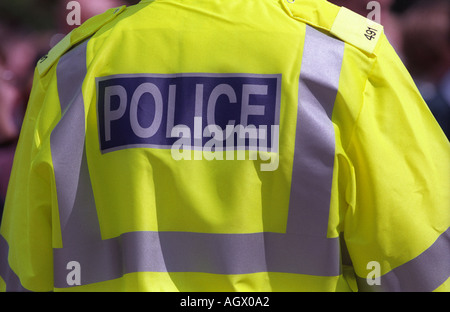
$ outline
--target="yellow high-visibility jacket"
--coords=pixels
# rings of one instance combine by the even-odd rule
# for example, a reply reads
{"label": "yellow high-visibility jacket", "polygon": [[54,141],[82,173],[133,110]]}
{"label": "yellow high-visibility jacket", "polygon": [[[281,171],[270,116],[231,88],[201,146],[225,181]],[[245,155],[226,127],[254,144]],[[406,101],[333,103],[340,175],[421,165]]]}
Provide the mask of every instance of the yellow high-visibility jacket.
{"label": "yellow high-visibility jacket", "polygon": [[422,99],[405,67],[388,41],[381,25],[323,0],[145,0],[136,5],[112,9],[91,19],[72,32],[39,61],[10,181],[1,228],[0,245],[0,289],[42,291],[446,291],[450,290],[450,144]]}

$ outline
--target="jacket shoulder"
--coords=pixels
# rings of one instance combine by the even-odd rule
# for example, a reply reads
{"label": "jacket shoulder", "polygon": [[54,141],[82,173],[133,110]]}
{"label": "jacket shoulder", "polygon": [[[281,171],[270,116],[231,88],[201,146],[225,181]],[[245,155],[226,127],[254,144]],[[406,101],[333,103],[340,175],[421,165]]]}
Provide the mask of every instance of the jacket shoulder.
{"label": "jacket shoulder", "polygon": [[304,0],[300,1],[290,0],[283,0],[282,2],[291,17],[304,23],[314,27],[351,45],[369,54],[373,54],[379,40],[383,34],[383,26],[375,22],[344,7],[340,7],[324,0]]}
{"label": "jacket shoulder", "polygon": [[45,55],[39,60],[36,67],[40,77],[43,76],[55,63],[59,58],[73,47],[80,43],[92,35],[103,26],[114,19],[127,8],[124,4],[123,6],[117,8],[113,8],[91,18],[68,34]]}
{"label": "jacket shoulder", "polygon": [[341,7],[331,28],[330,33],[342,40],[370,54],[373,54],[379,40],[383,34],[383,26],[344,7]]}

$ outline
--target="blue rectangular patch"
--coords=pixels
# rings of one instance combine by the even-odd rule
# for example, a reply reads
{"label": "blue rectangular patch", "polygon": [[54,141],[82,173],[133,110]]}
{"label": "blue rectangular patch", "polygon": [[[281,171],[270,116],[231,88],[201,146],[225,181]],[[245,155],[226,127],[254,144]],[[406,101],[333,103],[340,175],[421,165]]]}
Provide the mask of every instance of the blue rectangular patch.
{"label": "blue rectangular patch", "polygon": [[[273,127],[279,127],[281,75],[245,74],[202,74],[145,74],[119,75],[97,78],[98,116],[98,124],[100,143],[100,148],[103,153],[121,149],[140,147],[168,149],[172,147],[182,134],[192,139],[191,149],[202,149],[214,136],[216,143],[222,140],[224,149],[256,149],[262,141],[269,152],[276,148],[270,139],[274,134]],[[237,136],[245,132],[246,140],[240,140]],[[223,131],[222,137],[218,131]]]}

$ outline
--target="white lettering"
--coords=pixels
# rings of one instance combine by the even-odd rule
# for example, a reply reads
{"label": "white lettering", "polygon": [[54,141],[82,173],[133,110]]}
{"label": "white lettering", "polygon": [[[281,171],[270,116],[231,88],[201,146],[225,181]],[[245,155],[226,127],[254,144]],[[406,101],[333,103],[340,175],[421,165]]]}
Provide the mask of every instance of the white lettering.
{"label": "white lettering", "polygon": [[[110,142],[111,138],[111,122],[119,119],[123,116],[126,110],[127,100],[127,94],[126,90],[123,86],[118,85],[114,86],[106,87],[105,90],[104,114],[105,122],[105,140]],[[111,98],[118,95],[119,99],[119,106],[116,110],[112,110],[111,105]]]}
{"label": "white lettering", "polygon": [[[234,104],[237,103],[237,98],[236,94],[234,90],[230,85],[226,84],[220,84],[215,87],[212,91],[209,98],[208,102],[207,111],[207,121],[209,125],[211,125],[216,124],[215,119],[215,110],[217,101],[220,96],[225,95],[228,97],[230,104]],[[234,124],[235,122],[234,120],[229,122],[229,124]]]}
{"label": "white lettering", "polygon": [[167,128],[166,129],[166,137],[171,137],[171,133],[174,126],[175,106],[176,86],[177,85],[171,85],[169,86],[168,105]]}
{"label": "white lettering", "polygon": [[[163,102],[162,95],[159,89],[155,84],[151,83],[143,83],[136,89],[132,97],[130,107],[130,121],[133,132],[139,137],[144,138],[148,138],[153,136],[158,130],[161,124],[163,113]],[[139,101],[144,94],[149,93],[153,96],[155,105],[155,110],[154,114],[147,114],[154,116],[151,125],[146,128],[141,126],[138,120],[138,116],[141,115],[138,110],[145,111],[145,108],[139,107]]]}
{"label": "white lettering", "polygon": [[81,266],[79,262],[75,261],[71,261],[67,264],[66,268],[71,271],[67,274],[66,281],[69,286],[77,286],[81,285]]}
{"label": "white lettering", "polygon": [[[264,298],[258,297],[233,297],[231,298],[227,296],[223,305],[224,307],[228,306],[235,307],[245,307],[243,306],[252,307],[260,306],[263,307],[269,307],[269,297],[262,297]],[[219,304],[222,302],[216,302]]]}
{"label": "white lettering", "polygon": [[241,124],[247,127],[248,123],[248,119],[249,115],[264,115],[264,106],[260,105],[250,105],[250,95],[267,95],[268,89],[268,85],[252,85],[244,84],[243,87],[242,101],[241,118]]}
{"label": "white lettering", "polygon": [[174,160],[191,160],[191,133],[190,128],[184,125],[177,125],[172,129],[171,133],[171,137],[179,137],[180,139],[175,142],[172,146],[171,150],[171,154]]}
{"label": "white lettering", "polygon": [[[191,151],[194,150],[194,160],[200,160],[204,158],[207,160],[223,160],[223,153],[225,150],[225,160],[246,160],[246,140],[249,139],[249,155],[248,160],[257,160],[257,153],[252,153],[252,151],[259,151],[260,159],[265,161],[270,160],[270,163],[261,163],[261,171],[273,171],[277,169],[279,164],[279,158],[278,153],[268,151],[267,144],[267,127],[262,125],[259,130],[253,125],[244,126],[239,124],[235,126],[231,125],[227,125],[224,131],[219,125],[208,125],[201,133],[202,117],[194,117],[194,142],[192,142],[192,136],[191,129],[185,125],[178,125],[173,128],[171,133],[171,137],[180,138],[172,146],[171,151],[172,157],[176,160],[192,160]],[[271,126],[272,133],[271,142],[273,151],[278,150],[279,125]],[[202,141],[195,141],[201,136],[205,138],[211,138],[202,146]],[[235,138],[238,140],[235,145]]]}
{"label": "white lettering", "polygon": [[381,285],[380,277],[381,275],[381,267],[379,262],[375,261],[372,261],[368,263],[366,267],[369,270],[371,270],[367,276],[366,281],[367,279],[367,284],[370,286],[377,285]]}
{"label": "white lettering", "polygon": [[214,299],[198,299],[192,298],[189,296],[186,298],[181,299],[180,306],[183,307],[207,307],[209,311],[210,308],[211,309],[214,304]]}
{"label": "white lettering", "polygon": [[206,142],[203,148],[203,152],[205,160],[223,160],[223,143],[224,139],[223,135],[223,131],[220,126],[216,125],[210,125],[204,128],[203,137],[213,137],[208,141]]}
{"label": "white lettering", "polygon": [[378,23],[379,25],[381,22],[381,6],[379,2],[377,1],[369,1],[366,6],[367,10],[371,10],[368,15],[367,18],[372,20]]}
{"label": "white lettering", "polygon": [[77,1],[71,1],[67,3],[66,9],[68,10],[72,10],[73,11],[69,12],[66,18],[66,21],[69,26],[72,26],[77,25],[77,26],[81,25],[81,7],[79,2]]}
{"label": "white lettering", "polygon": [[[261,170],[264,171],[274,171],[278,168],[279,164],[279,154],[275,152],[271,152],[267,151],[267,139],[265,147],[264,145],[260,143],[259,150],[259,154],[261,159],[264,160],[269,160],[270,158],[270,163],[262,163],[261,166]],[[279,126],[271,126],[272,133],[271,142],[272,150],[274,151],[278,151],[279,145]]]}
{"label": "white lettering", "polygon": [[[279,164],[278,148],[279,128],[274,111],[277,105],[271,93],[269,98],[269,84],[244,84],[239,85],[220,83],[212,87],[205,83],[184,84],[175,80],[167,80],[168,86],[160,81],[144,82],[137,85],[129,84],[103,85],[99,81],[99,89],[103,88],[103,103],[99,103],[99,123],[105,135],[101,137],[102,151],[121,146],[138,146],[156,148],[170,148],[174,160],[249,160],[254,161],[261,160],[261,171],[275,171]],[[216,111],[218,103],[226,118],[222,114],[218,126],[215,118],[219,116]]]}

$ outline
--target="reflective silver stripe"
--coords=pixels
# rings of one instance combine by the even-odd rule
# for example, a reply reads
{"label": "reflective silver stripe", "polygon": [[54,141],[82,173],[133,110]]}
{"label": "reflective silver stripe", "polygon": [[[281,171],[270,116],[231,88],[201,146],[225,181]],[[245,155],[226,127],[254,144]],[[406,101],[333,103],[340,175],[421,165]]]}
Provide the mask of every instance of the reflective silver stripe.
{"label": "reflective silver stripe", "polygon": [[[337,93],[345,43],[325,35],[311,27],[307,26],[303,54],[298,95],[299,105],[297,118],[296,141],[293,169],[287,232],[326,237],[328,224],[335,151],[335,135],[331,117]],[[335,261],[338,259],[329,259]]]}
{"label": "reflective silver stripe", "polygon": [[6,284],[6,291],[11,292],[20,292],[27,291],[21,284],[19,278],[14,272],[9,265],[8,260],[9,246],[7,242],[1,234],[0,237],[0,275]]}
{"label": "reflective silver stripe", "polygon": [[321,276],[334,276],[340,274],[332,267],[328,267],[328,259],[338,253],[334,240],[329,240],[327,245],[323,239],[280,233],[217,234],[180,232],[128,232],[117,238],[97,242],[93,241],[89,245],[72,248],[55,249],[55,274],[55,287],[67,287],[66,278],[67,271],[65,266],[71,261],[78,261],[82,268],[82,285],[117,278],[125,274],[135,272],[198,272],[218,274],[247,274],[261,272],[273,272],[314,275]]}
{"label": "reflective silver stripe", "polygon": [[[55,287],[66,288],[67,263],[78,260],[82,269],[82,285],[118,278],[130,272],[205,272],[219,274],[246,274],[258,272],[277,272],[323,276],[336,276],[340,274],[340,254],[339,238],[328,239],[326,235],[334,159],[334,133],[330,119],[336,94],[342,57],[343,43],[307,27],[301,76],[299,86],[299,110],[292,189],[293,194],[312,181],[319,185],[320,192],[305,192],[300,196],[295,195],[291,201],[287,233],[216,234],[177,232],[131,232],[112,239],[102,240],[90,180],[84,145],[85,135],[85,114],[81,88],[86,72],[86,43],[66,54],[58,64],[58,88],[63,116],[51,136],[51,144],[63,238],[63,248],[54,248]],[[303,234],[302,226],[310,227],[309,222],[320,222],[321,231]],[[312,163],[318,171],[307,169]],[[317,131],[322,131],[323,136],[316,137]],[[311,108],[316,116],[308,115]],[[305,220],[303,215],[314,218]]]}
{"label": "reflective silver stripe", "polygon": [[380,281],[379,285],[368,285],[366,278],[357,277],[359,291],[363,291],[416,292],[430,292],[434,290],[444,283],[450,276],[450,227],[424,252],[410,261],[392,270],[380,277]]}
{"label": "reflective silver stripe", "polygon": [[86,75],[86,53],[87,41],[62,56],[57,66],[58,91],[62,116],[60,121],[52,132],[50,140],[57,192],[62,237],[64,246],[81,243],[84,237],[88,240],[101,239],[92,191],[84,148],[85,134],[85,111],[82,90],[82,84]]}

